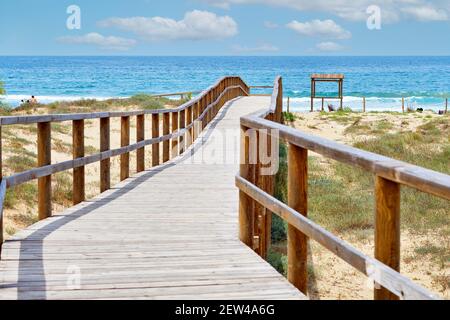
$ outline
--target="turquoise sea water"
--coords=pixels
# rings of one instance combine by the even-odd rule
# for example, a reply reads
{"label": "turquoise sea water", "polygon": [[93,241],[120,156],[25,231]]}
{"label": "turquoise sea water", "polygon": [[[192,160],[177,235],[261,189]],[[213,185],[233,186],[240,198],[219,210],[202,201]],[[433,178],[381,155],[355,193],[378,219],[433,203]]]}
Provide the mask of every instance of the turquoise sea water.
{"label": "turquoise sea water", "polygon": [[[362,97],[367,97],[367,110],[399,110],[401,103],[401,97],[405,97],[407,106],[437,110],[444,108],[444,98],[450,96],[450,57],[0,57],[0,80],[6,83],[7,96],[2,97],[3,101],[15,107],[22,99],[35,95],[42,102],[88,98],[126,97],[139,93],[163,93],[181,91],[199,91],[209,86],[223,75],[239,75],[250,85],[271,85],[276,75],[283,75],[285,96],[290,97],[292,110],[309,110],[310,73],[345,73],[344,94],[344,105],[357,109],[362,108]],[[326,95],[332,95],[338,88],[334,85],[320,85],[317,90]],[[254,91],[261,94],[267,91]],[[321,105],[318,99],[316,106]],[[325,103],[334,103],[330,100]]]}

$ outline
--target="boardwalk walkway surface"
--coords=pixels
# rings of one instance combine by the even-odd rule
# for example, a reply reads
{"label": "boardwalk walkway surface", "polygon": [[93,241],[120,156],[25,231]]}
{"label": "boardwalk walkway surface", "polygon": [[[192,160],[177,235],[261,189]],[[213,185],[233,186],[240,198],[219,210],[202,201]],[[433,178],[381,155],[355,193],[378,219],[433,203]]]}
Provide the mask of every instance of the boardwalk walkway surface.
{"label": "boardwalk walkway surface", "polygon": [[185,155],[127,179],[110,190],[91,200],[80,204],[52,217],[37,223],[22,231],[4,243],[0,268],[0,299],[304,299],[303,295],[269,265],[238,239],[238,192],[234,185],[234,177],[238,169],[239,137],[239,117],[261,109],[267,109],[270,101],[269,97],[242,97],[228,103]]}

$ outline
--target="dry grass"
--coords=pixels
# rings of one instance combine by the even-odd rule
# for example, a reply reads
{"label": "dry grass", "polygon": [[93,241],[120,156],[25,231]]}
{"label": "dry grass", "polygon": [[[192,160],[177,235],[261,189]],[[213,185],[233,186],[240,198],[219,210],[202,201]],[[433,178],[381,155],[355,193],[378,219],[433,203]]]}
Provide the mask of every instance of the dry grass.
{"label": "dry grass", "polygon": [[[104,110],[114,111],[176,107],[187,100],[171,100],[163,98],[156,99],[146,95],[138,95],[127,99],[113,99],[105,101],[87,100],[54,103],[47,105],[24,105],[16,110],[1,110],[3,115],[12,115],[79,112],[90,112]],[[8,176],[28,170],[36,167],[37,161],[37,148],[36,144],[37,134],[36,125],[16,125],[2,127],[3,175]],[[5,201],[5,229],[7,236],[13,234],[37,221],[37,182],[33,181],[7,190]],[[53,163],[72,159],[72,126],[70,122],[63,122],[59,123],[52,123],[52,155]],[[72,170],[59,173],[52,176],[52,199],[54,211],[60,211],[72,205]],[[85,155],[91,155],[99,152],[98,121],[85,121]],[[99,164],[86,165],[86,196],[91,198],[99,193]],[[111,123],[111,148],[118,148],[117,141],[120,134],[120,119],[115,117]],[[117,157],[112,159],[111,174],[113,184],[119,182],[119,162]],[[133,151],[130,158],[130,170],[134,173],[135,155]],[[147,148],[146,159],[150,159],[150,148]],[[135,137],[135,130],[131,130],[131,142]],[[132,129],[135,123],[132,118]]]}
{"label": "dry grass", "polygon": [[[344,239],[349,239],[352,244],[367,254],[373,255],[374,199],[374,178],[370,173],[311,153],[309,160],[308,214],[311,219]],[[377,114],[377,120],[366,121],[362,115],[348,112],[320,115],[320,121],[326,121],[345,126],[343,133],[346,141],[353,141],[355,147],[445,173],[450,175],[450,116],[435,118],[423,117],[423,123],[412,130],[407,130],[403,127],[408,120],[402,120],[399,127],[387,119],[388,114]],[[450,255],[450,202],[403,186],[401,201],[402,214],[401,218],[403,251],[402,255],[410,273],[419,282],[433,290],[447,296]],[[275,242],[268,260],[282,273],[286,272],[286,258],[285,233],[286,225],[278,217],[274,217],[272,236]],[[286,202],[286,182],[287,178],[286,157],[286,147],[281,145],[281,164],[277,182],[276,197]],[[335,264],[335,259],[319,246],[314,246],[313,253],[316,257],[314,267],[320,273],[326,262]],[[336,298],[336,291],[323,285],[322,290],[322,298]],[[302,128],[320,131],[316,122],[303,121]],[[336,274],[336,281],[348,281],[349,286],[356,284],[347,278],[341,279]],[[431,273],[422,277],[414,274],[426,271]],[[355,293],[354,298],[359,296]]]}

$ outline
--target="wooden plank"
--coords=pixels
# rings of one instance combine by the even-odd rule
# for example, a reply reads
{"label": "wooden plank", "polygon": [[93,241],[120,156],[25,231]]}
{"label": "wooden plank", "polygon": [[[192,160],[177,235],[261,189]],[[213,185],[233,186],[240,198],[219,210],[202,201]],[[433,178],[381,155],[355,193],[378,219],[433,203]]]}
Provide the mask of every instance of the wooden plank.
{"label": "wooden plank", "polygon": [[[46,166],[51,164],[51,126],[50,122],[39,122],[38,125],[37,143],[38,155],[38,159],[37,163],[38,167]],[[51,201],[51,174],[43,177],[39,178],[38,183],[38,213],[39,221],[51,216],[52,212]]]}
{"label": "wooden plank", "polygon": [[[375,195],[376,199],[375,203],[376,207],[375,222],[375,258],[396,271],[400,271],[400,184],[376,176],[375,181]],[[376,300],[398,300],[398,297],[385,288],[377,288],[377,285],[374,290],[374,296]]]}
{"label": "wooden plank", "polygon": [[[130,118],[131,117],[127,116],[121,118],[121,147],[125,147],[129,145],[130,143]],[[122,181],[128,178],[130,174],[130,170],[129,163],[130,157],[129,152],[127,152],[120,155],[120,180]]]}
{"label": "wooden plank", "polygon": [[[253,214],[252,199],[248,195],[241,191],[239,193],[239,236],[241,241],[248,246],[253,248]],[[240,156],[241,154],[240,163],[240,176],[250,181],[254,180],[253,179],[252,167],[250,163],[250,139],[247,133],[248,128],[241,126],[241,140],[240,147],[241,145]]]}
{"label": "wooden plank", "polygon": [[[152,166],[158,166],[160,163],[160,147],[159,143],[156,143],[152,145]],[[159,116],[158,114],[154,114],[153,116],[152,114],[152,138],[156,138],[159,137],[159,130],[160,132],[159,123]]]}
{"label": "wooden plank", "polygon": [[[163,135],[169,135],[170,133],[170,114],[168,113],[164,114],[163,115]],[[164,163],[170,160],[170,142],[171,141],[167,140],[163,142],[163,163]]]}
{"label": "wooden plank", "polygon": [[[188,126],[192,124],[193,122],[193,106],[191,106],[186,109],[186,126]],[[192,127],[187,131],[186,140],[186,148],[189,148],[190,146],[193,142],[193,127]]]}
{"label": "wooden plank", "polygon": [[[178,139],[174,138],[172,141],[171,147],[172,147],[171,153],[173,158],[177,157],[179,155],[178,144]],[[173,114],[172,112],[172,124],[171,122],[172,129],[172,133],[177,132],[178,128],[178,112],[174,112]]]}
{"label": "wooden plank", "polygon": [[307,134],[290,127],[260,118],[258,117],[266,113],[257,112],[249,116],[242,117],[241,124],[248,127],[256,129],[271,129],[278,130],[280,138],[285,140],[295,145],[309,150],[327,157],[341,162],[359,167],[367,171],[384,178],[448,200],[450,200],[450,176],[445,174],[413,165],[390,158],[345,145],[326,139],[312,135]]}
{"label": "wooden plank", "polygon": [[[73,204],[75,205],[85,200],[85,166],[81,166],[73,169],[73,192],[72,196]],[[84,120],[74,120],[72,125],[73,131],[72,135],[73,137],[73,159],[81,158],[85,156],[84,139]]]}
{"label": "wooden plank", "polygon": [[[186,149],[185,133],[179,137],[179,153],[182,154],[183,154]],[[180,117],[179,121],[180,125],[180,130],[181,130],[185,129],[186,125],[186,119],[185,110],[181,110],[179,115]]]}
{"label": "wooden plank", "polygon": [[[0,263],[0,283],[15,283],[14,287],[0,289],[0,298],[26,299],[113,298],[157,298],[266,299],[304,299],[303,295],[266,262],[239,241],[237,234],[238,191],[232,184],[238,164],[217,164],[205,166],[202,159],[190,158],[186,155],[131,177],[98,196],[21,231],[5,243],[3,259]],[[269,104],[269,98],[252,98],[248,100],[238,100],[224,114],[224,119],[216,122],[196,142],[194,149],[207,157],[212,156],[218,145],[211,137],[220,132],[239,129],[239,117]],[[108,151],[101,156],[85,157],[85,161],[92,161],[121,152],[130,152],[150,143],[162,142],[183,133],[178,132],[154,140],[150,139],[127,147]],[[81,274],[80,288],[67,288],[69,266],[77,265]],[[72,160],[66,166],[81,164]]]}
{"label": "wooden plank", "polygon": [[[104,152],[110,150],[110,118],[100,118],[100,152]],[[110,158],[107,158],[100,161],[100,192],[102,193],[110,189],[111,185],[110,178]]]}
{"label": "wooden plank", "polygon": [[416,284],[409,279],[387,266],[377,260],[365,255],[345,242],[285,204],[255,186],[250,182],[238,176],[236,179],[236,186],[243,192],[266,207],[303,233],[308,237],[316,241],[356,269],[374,280],[376,279],[381,285],[403,299],[419,300],[440,299],[438,295],[430,292]]}
{"label": "wooden plank", "polygon": [[[288,206],[307,217],[308,205],[308,195],[307,191],[308,185],[308,150],[289,144],[288,157]],[[307,295],[308,283],[307,261],[308,253],[308,239],[305,234],[300,231],[294,226],[289,223],[287,236],[288,240],[288,280],[303,293]]]}
{"label": "wooden plank", "polygon": [[[136,118],[136,138],[137,142],[144,141],[145,139],[145,116],[143,115],[138,115]],[[145,170],[145,147],[143,147],[136,150],[136,168],[137,172],[141,172]]]}

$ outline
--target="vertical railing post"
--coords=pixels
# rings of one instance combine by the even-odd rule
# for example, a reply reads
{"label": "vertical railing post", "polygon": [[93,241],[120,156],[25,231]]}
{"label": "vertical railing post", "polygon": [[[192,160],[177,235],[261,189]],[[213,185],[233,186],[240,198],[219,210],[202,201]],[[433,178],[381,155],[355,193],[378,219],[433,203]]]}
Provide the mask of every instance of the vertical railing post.
{"label": "vertical railing post", "polygon": [[[128,116],[123,116],[125,117],[121,117],[121,147],[125,147],[129,145],[130,141],[130,117]],[[129,168],[129,162],[130,156],[128,152],[123,154],[120,157],[120,180],[122,181],[128,178],[130,169]]]}
{"label": "vertical railing post", "polygon": [[[109,117],[105,118],[100,118],[100,152],[104,152],[110,150],[110,118]],[[100,161],[100,193],[104,192],[110,188],[110,158],[108,158]]]}
{"label": "vertical railing post", "polygon": [[[163,116],[163,136],[166,136],[170,134],[170,113],[164,113]],[[170,160],[170,140],[167,140],[163,141],[163,163],[164,163]]]}
{"label": "vertical railing post", "polygon": [[[186,125],[186,109],[184,109],[180,111],[180,131],[185,129]],[[185,134],[181,134],[179,138],[179,153],[182,154],[184,153],[186,147],[185,144]]]}
{"label": "vertical railing post", "polygon": [[[253,249],[253,226],[254,222],[253,201],[249,196],[242,191],[239,191],[239,236],[241,241],[249,247]],[[254,164],[251,164],[252,157],[251,152],[251,138],[249,135],[249,128],[241,125],[240,158],[240,176],[250,182],[254,183]]]}
{"label": "vertical railing post", "polygon": [[[176,132],[178,129],[178,112],[173,112],[172,115],[172,134],[176,133]],[[173,158],[177,157],[179,153],[178,150],[178,138],[173,138],[172,141],[172,158]]]}
{"label": "vertical railing post", "polygon": [[[156,143],[152,145],[152,166],[158,166],[160,163],[160,143]],[[152,114],[152,138],[158,138],[159,136],[159,114]]]}
{"label": "vertical railing post", "polygon": [[[288,206],[305,216],[307,216],[308,205],[307,204],[308,168],[308,153],[307,149],[302,148],[289,143],[288,158]],[[306,236],[292,225],[288,225],[288,280],[303,293],[307,295],[307,244],[308,240]]]}
{"label": "vertical railing post", "polygon": [[199,109],[200,103],[198,102],[196,102],[193,107],[193,119],[194,125],[192,133],[192,142],[196,142],[195,141],[197,138],[197,120],[199,116]]}
{"label": "vertical railing post", "polygon": [[[136,141],[139,142],[144,140],[145,138],[145,116],[146,115],[142,114],[136,116]],[[138,148],[136,151],[136,170],[137,172],[141,172],[145,170],[145,147],[141,147],[143,148]]]}
{"label": "vertical railing post", "polygon": [[[37,141],[38,149],[38,167],[46,166],[51,164],[51,122],[38,122],[38,135]],[[38,178],[38,204],[39,220],[42,220],[46,218],[51,216],[52,212],[51,203],[51,175]]]}
{"label": "vertical railing post", "polygon": [[[72,196],[73,204],[75,205],[85,200],[85,167],[81,166],[73,169],[73,192]],[[84,120],[73,120],[73,130],[72,134],[73,138],[73,159],[84,157],[85,153],[84,136]]]}
{"label": "vertical railing post", "polygon": [[[386,265],[399,272],[400,270],[400,184],[377,176],[375,178],[375,195],[376,201],[375,224],[375,258]],[[374,297],[377,300],[398,300],[398,297],[386,289],[375,284]]]}
{"label": "vertical railing post", "polygon": [[[186,125],[187,127],[191,125],[193,121],[193,104],[186,109],[187,112],[186,117]],[[190,127],[186,136],[186,148],[189,148],[193,142],[193,127]]]}
{"label": "vertical railing post", "polygon": [[[262,257],[264,257],[264,252],[265,250],[263,242],[265,242],[265,233],[263,230],[265,227],[264,213],[264,209],[262,205],[255,201],[253,207],[254,224],[253,249]],[[261,176],[261,166],[262,168],[260,153],[260,134],[257,130],[255,133],[256,151],[256,163],[254,167],[255,168],[254,181],[255,185],[264,190],[263,181],[263,176]]]}

